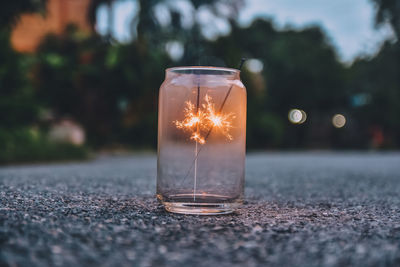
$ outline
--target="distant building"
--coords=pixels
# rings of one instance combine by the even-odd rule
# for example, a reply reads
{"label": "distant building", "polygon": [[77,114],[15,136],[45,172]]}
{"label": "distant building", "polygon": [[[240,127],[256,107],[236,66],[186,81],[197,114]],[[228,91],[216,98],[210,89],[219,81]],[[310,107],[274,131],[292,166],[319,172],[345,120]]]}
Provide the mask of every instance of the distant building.
{"label": "distant building", "polygon": [[54,33],[58,34],[62,33],[66,26],[71,23],[76,25],[83,31],[91,32],[91,27],[87,18],[88,10],[91,0],[48,0],[47,7],[47,11],[45,15],[37,14],[28,14],[22,15],[19,22],[14,28],[11,35],[11,43],[15,50],[22,52],[33,52],[37,47],[44,36],[49,33]]}

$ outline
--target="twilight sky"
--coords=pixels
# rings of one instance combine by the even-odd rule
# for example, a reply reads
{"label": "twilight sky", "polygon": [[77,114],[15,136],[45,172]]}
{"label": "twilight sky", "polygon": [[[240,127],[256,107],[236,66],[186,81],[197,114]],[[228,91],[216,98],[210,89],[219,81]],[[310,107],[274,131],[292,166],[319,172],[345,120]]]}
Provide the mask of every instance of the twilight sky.
{"label": "twilight sky", "polygon": [[[317,24],[322,27],[337,50],[341,59],[346,62],[351,62],[357,55],[372,55],[377,51],[384,40],[392,37],[392,32],[389,26],[385,26],[378,29],[374,28],[374,10],[373,6],[369,0],[307,0],[303,1],[297,0],[246,0],[246,5],[241,11],[239,18],[240,23],[247,26],[255,17],[264,17],[272,19],[279,30],[288,26],[300,29],[309,25],[313,25]],[[126,41],[130,40],[129,22],[136,12],[138,7],[135,1],[121,1],[114,4],[115,19],[114,26],[115,37],[121,41]],[[105,31],[107,17],[105,9],[100,8],[98,14],[99,18],[97,28],[100,33]],[[229,32],[229,28],[221,22],[215,27],[209,27],[210,31],[215,31],[216,29],[223,34]],[[185,5],[184,1],[174,0],[183,12],[192,7]],[[209,21],[208,15],[204,12],[200,15],[199,20]],[[163,14],[162,8],[159,14]],[[214,34],[209,32],[211,37]]]}

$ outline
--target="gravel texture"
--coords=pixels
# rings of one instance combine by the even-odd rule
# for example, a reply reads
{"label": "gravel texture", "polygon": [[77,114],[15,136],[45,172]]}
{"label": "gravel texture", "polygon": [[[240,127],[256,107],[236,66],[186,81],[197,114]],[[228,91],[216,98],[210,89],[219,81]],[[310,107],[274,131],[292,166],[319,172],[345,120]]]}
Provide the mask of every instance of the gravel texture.
{"label": "gravel texture", "polygon": [[103,157],[91,162],[61,164],[0,167],[0,266],[208,266],[400,266],[400,153],[332,153],[310,152],[306,153],[269,153],[249,154],[247,158],[246,183],[246,204],[236,214],[220,216],[196,216],[169,214],[155,201],[156,159],[154,155],[146,154],[124,157]]}

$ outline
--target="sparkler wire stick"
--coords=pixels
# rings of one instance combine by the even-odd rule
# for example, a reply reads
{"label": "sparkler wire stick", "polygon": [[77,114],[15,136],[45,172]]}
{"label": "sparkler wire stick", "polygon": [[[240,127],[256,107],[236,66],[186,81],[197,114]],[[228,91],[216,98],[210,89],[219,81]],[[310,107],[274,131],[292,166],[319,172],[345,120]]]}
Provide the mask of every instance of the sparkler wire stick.
{"label": "sparkler wire stick", "polygon": [[[199,148],[201,149],[197,149],[198,145],[196,139],[196,150],[195,157],[191,164],[190,168],[189,168],[187,173],[182,181],[182,185],[186,179],[189,175],[194,165],[195,165],[195,187],[196,185],[196,178],[197,166],[197,162],[198,156],[202,149],[202,147]],[[221,113],[226,102],[230,94],[233,87],[233,85],[231,85],[219,109],[218,113]],[[199,102],[200,86],[198,82],[198,89],[197,102],[197,106],[196,110],[198,115]],[[204,141],[208,141],[207,140],[210,135],[213,128],[212,124],[204,139]],[[243,65],[246,60],[246,58],[242,58],[238,69],[240,71]],[[195,194],[194,196],[194,201],[195,199]]]}
{"label": "sparkler wire stick", "polygon": [[[194,202],[196,201],[196,197],[197,179],[197,165],[198,145],[198,141],[196,138],[195,143],[195,150],[194,175],[194,183],[193,196]],[[199,116],[199,112],[200,96],[200,83],[198,82],[197,92],[197,96],[196,111],[197,116]],[[197,122],[196,134],[199,135],[199,122]]]}

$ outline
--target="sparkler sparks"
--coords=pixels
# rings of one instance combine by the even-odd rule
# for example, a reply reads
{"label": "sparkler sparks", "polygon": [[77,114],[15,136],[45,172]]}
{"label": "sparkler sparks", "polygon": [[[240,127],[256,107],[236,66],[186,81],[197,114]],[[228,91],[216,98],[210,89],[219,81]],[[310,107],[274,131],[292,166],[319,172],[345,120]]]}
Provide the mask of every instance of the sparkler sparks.
{"label": "sparkler sparks", "polygon": [[194,132],[190,138],[191,139],[196,141],[201,144],[205,144],[205,140],[199,133],[195,132],[195,134]]}
{"label": "sparkler sparks", "polygon": [[229,140],[233,140],[232,136],[229,132],[232,127],[233,129],[232,120],[236,118],[236,116],[232,113],[225,114],[223,113],[217,113],[215,110],[215,105],[216,104],[212,103],[212,98],[206,94],[205,98],[206,104],[203,104],[203,108],[205,108],[207,112],[205,113],[209,115],[206,117],[208,124],[210,128],[212,127],[216,129],[219,129],[222,134]]}
{"label": "sparkler sparks", "polygon": [[217,130],[230,141],[234,139],[229,132],[233,128],[232,121],[237,117],[232,113],[226,113],[216,112],[215,108],[215,104],[212,102],[212,98],[207,93],[204,98],[205,103],[200,107],[202,108],[197,108],[192,102],[188,101],[185,102],[186,106],[184,110],[184,119],[181,121],[173,121],[176,127],[192,133],[190,139],[195,141],[202,145],[205,144],[207,138],[205,137],[204,133],[207,133],[212,128]]}
{"label": "sparkler sparks", "polygon": [[198,125],[200,127],[204,124],[200,123],[204,120],[205,120],[206,115],[201,109],[195,110],[197,109],[194,104],[193,104],[189,101],[185,101],[186,106],[184,110],[185,117],[184,120],[180,121],[174,121],[174,125],[175,124],[177,128],[185,130],[192,130],[197,128]]}

